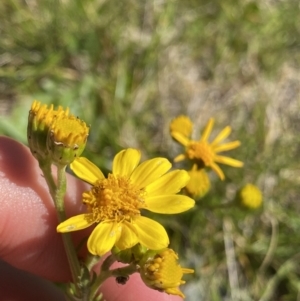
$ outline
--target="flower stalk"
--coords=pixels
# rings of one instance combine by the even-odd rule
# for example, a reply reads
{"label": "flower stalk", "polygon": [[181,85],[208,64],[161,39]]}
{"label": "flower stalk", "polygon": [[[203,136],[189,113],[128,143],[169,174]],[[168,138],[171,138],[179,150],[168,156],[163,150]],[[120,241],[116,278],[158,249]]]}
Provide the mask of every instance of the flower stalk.
{"label": "flower stalk", "polygon": [[[49,188],[49,190],[54,202],[57,214],[58,221],[63,222],[66,218],[64,202],[64,198],[66,191],[66,179],[65,170],[66,166],[59,166],[57,169],[57,186],[55,183],[51,171],[51,165],[47,164],[41,165],[40,163],[40,168],[42,169],[45,179]],[[78,285],[78,279],[80,279],[80,265],[76,253],[74,246],[71,239],[70,233],[64,233],[62,236],[64,246],[70,267],[72,276],[76,289],[76,297],[81,295],[80,289]]]}
{"label": "flower stalk", "polygon": [[99,288],[103,283],[104,281],[110,277],[126,277],[126,278],[130,275],[138,271],[135,263],[131,263],[131,264],[124,267],[109,270],[109,268],[115,261],[115,256],[111,255],[107,257],[103,263],[101,268],[101,272],[91,287],[91,294],[92,300],[97,296]]}

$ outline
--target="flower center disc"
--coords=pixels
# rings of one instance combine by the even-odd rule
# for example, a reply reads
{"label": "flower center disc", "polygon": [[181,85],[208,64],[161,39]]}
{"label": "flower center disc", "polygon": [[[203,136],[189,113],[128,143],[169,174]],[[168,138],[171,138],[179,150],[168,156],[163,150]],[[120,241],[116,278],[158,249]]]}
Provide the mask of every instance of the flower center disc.
{"label": "flower center disc", "polygon": [[118,222],[126,220],[130,222],[132,217],[140,214],[140,209],[143,204],[144,191],[137,188],[129,182],[131,181],[126,177],[116,176],[109,174],[107,179],[100,180],[89,192],[83,194],[84,203],[88,205],[89,210],[93,213],[93,219],[97,222],[108,220],[112,220]]}
{"label": "flower center disc", "polygon": [[196,142],[194,141],[189,144],[189,145],[186,152],[189,159],[196,160],[201,160],[204,164],[205,166],[209,166],[213,163],[214,159],[214,153],[210,145],[206,142]]}
{"label": "flower center disc", "polygon": [[53,139],[57,142],[63,143],[66,146],[71,146],[76,143],[77,144],[85,144],[88,135],[89,129],[84,122],[77,118],[73,116],[63,116],[65,117],[57,118],[53,123],[51,128]]}

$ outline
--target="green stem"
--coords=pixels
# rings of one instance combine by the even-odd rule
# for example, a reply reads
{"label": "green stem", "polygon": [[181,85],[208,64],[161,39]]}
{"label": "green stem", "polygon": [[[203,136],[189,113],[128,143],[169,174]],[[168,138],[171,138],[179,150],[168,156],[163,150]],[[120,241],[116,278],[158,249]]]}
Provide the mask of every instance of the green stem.
{"label": "green stem", "polygon": [[93,270],[92,269],[95,265],[96,264],[99,262],[100,258],[99,256],[95,256],[95,255],[88,254],[86,260],[85,259],[85,264],[89,271]]}
{"label": "green stem", "polygon": [[46,162],[41,162],[40,160],[39,165],[39,166],[42,171],[47,184],[49,189],[49,191],[54,202],[55,199],[56,191],[57,188],[52,176],[51,167],[51,162],[50,164]]}
{"label": "green stem", "polygon": [[[43,172],[46,181],[49,188],[50,193],[53,199],[56,209],[59,224],[60,223],[67,219],[66,218],[64,203],[64,198],[66,191],[66,179],[65,170],[66,166],[59,166],[57,169],[57,186],[54,181],[51,170],[51,163],[45,162],[40,162],[40,167]],[[72,278],[76,288],[76,296],[81,296],[81,291],[78,285],[79,279],[80,281],[81,270],[80,266],[74,246],[69,233],[63,233],[62,236],[64,246],[67,256],[72,275]]]}
{"label": "green stem", "polygon": [[[98,291],[103,282],[110,277],[115,277],[122,276],[126,277],[138,271],[137,270],[136,264],[133,263],[124,267],[111,270],[105,269],[103,270],[101,267],[101,271],[99,275],[93,284],[91,288],[91,295],[93,299],[98,293]],[[112,258],[114,258],[110,256],[106,258],[106,259],[103,263],[102,267],[106,265],[109,266],[112,264]]]}
{"label": "green stem", "polygon": [[136,263],[135,265],[134,263],[122,268],[118,268],[113,270],[111,270],[111,276],[115,277],[120,276],[127,276],[132,274],[138,271],[137,270]]}
{"label": "green stem", "polygon": [[[69,263],[72,275],[73,281],[77,289],[77,292],[81,292],[78,286],[78,282],[80,278],[81,273],[81,269],[73,243],[71,237],[70,233],[62,233],[62,237],[65,249]],[[66,175],[65,170],[66,166],[59,166],[57,169],[57,182],[58,184],[55,197],[55,204],[58,216],[59,222],[60,223],[66,220],[65,208],[64,203],[64,197],[66,193]]]}
{"label": "green stem", "polygon": [[111,265],[116,261],[116,257],[112,254],[110,254],[103,262],[101,266],[101,272],[108,271]]}
{"label": "green stem", "polygon": [[97,296],[99,288],[103,282],[111,276],[112,276],[112,271],[109,270],[110,266],[116,261],[115,255],[111,254],[104,260],[101,266],[101,270],[95,281],[92,286],[90,291],[91,291],[92,300]]}

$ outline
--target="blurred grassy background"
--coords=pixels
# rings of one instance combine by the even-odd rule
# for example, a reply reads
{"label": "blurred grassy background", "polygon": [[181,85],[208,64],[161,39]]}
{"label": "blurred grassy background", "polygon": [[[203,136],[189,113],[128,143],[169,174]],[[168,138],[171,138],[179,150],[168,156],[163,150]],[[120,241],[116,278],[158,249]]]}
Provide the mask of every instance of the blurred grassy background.
{"label": "blurred grassy background", "polygon": [[[228,155],[246,162],[244,169],[224,168],[226,179],[223,183],[211,174],[212,188],[208,195],[197,204],[197,208],[180,216],[171,218],[157,217],[167,226],[172,237],[172,245],[180,254],[183,266],[192,267],[196,272],[183,288],[188,301],[209,300],[300,300],[300,268],[299,264],[300,234],[300,166],[299,162],[300,140],[299,134],[300,124],[300,42],[299,1],[186,0],[121,1],[113,0],[1,0],[0,5],[0,133],[17,139],[26,144],[26,127],[28,111],[33,99],[70,107],[72,112],[91,125],[91,133],[85,154],[103,168],[109,169],[114,153],[125,147],[136,147],[142,150],[144,159],[159,155],[171,159],[182,150],[169,137],[169,122],[179,114],[187,114],[195,123],[195,139],[210,117],[216,118],[216,131],[229,124],[234,129],[230,140],[241,139],[242,146]],[[223,204],[233,199],[236,191],[248,181],[261,187],[264,197],[264,208],[255,212],[245,212],[235,208],[211,209],[213,205]]]}

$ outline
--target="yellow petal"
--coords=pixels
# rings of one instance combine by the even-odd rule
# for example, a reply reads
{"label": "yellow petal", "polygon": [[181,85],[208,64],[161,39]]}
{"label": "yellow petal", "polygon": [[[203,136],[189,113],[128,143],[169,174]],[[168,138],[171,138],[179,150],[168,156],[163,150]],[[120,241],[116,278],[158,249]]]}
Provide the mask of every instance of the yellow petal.
{"label": "yellow petal", "polygon": [[122,225],[122,229],[120,238],[119,239],[116,243],[116,246],[121,250],[122,250],[133,247],[135,245],[139,242],[137,237],[135,233],[130,227],[130,225],[128,226],[129,223],[128,222],[124,222],[120,225]]}
{"label": "yellow petal", "polygon": [[167,294],[180,296],[180,297],[184,299],[185,297],[185,295],[177,288],[179,287],[173,287],[165,289],[164,288],[164,292],[168,293]]}
{"label": "yellow petal", "polygon": [[161,195],[163,196],[158,196],[147,198],[145,200],[146,206],[145,208],[150,211],[158,213],[167,214],[171,214],[180,213],[186,211],[191,208],[195,205],[195,201],[187,196],[183,195]]}
{"label": "yellow petal", "polygon": [[172,166],[170,162],[167,159],[163,158],[153,158],[155,159],[148,160],[139,165],[133,172],[130,178],[137,188],[143,188],[153,182],[167,172]]}
{"label": "yellow petal", "polygon": [[143,216],[139,216],[134,219],[132,224],[128,224],[133,230],[136,234],[138,238],[140,243],[146,247],[152,250],[158,250],[167,247],[169,243],[169,239],[164,227],[155,221]]}
{"label": "yellow petal", "polygon": [[172,131],[171,134],[171,136],[181,144],[184,146],[187,146],[190,141],[190,139],[185,136],[181,133],[176,131]]}
{"label": "yellow petal", "polygon": [[105,178],[104,177],[104,176],[100,169],[94,164],[86,158],[84,157],[79,157],[74,160],[70,165],[71,170],[81,179],[86,182],[93,185],[97,180]]}
{"label": "yellow petal", "polygon": [[212,118],[210,118],[201,136],[200,142],[201,141],[207,141],[211,133],[214,123],[214,119]]}
{"label": "yellow petal", "polygon": [[61,223],[57,226],[57,232],[61,232],[62,233],[80,230],[88,227],[94,223],[94,221],[92,217],[92,214],[79,214],[81,215],[74,216],[68,219]]}
{"label": "yellow petal", "polygon": [[213,147],[213,149],[215,153],[231,150],[236,148],[240,146],[241,145],[240,141],[233,141],[231,142],[225,143],[218,146]]}
{"label": "yellow petal", "polygon": [[210,166],[216,173],[222,181],[225,179],[225,176],[223,172],[219,166],[215,163],[213,162]]}
{"label": "yellow petal", "polygon": [[193,269],[185,268],[180,268],[182,269],[182,273],[185,274],[189,274],[194,273],[194,270]]}
{"label": "yellow petal", "polygon": [[229,157],[223,156],[215,156],[214,161],[220,163],[228,165],[234,167],[243,167],[244,163],[240,161]]}
{"label": "yellow petal", "polygon": [[176,156],[173,161],[175,162],[179,162],[185,160],[186,159],[186,155],[185,154],[181,154],[177,156]]}
{"label": "yellow petal", "polygon": [[230,135],[231,131],[231,127],[228,126],[224,128],[216,137],[211,143],[211,146],[215,146],[216,145],[220,142],[227,138]]}
{"label": "yellow petal", "polygon": [[169,172],[146,187],[147,195],[147,197],[150,197],[163,194],[175,194],[181,190],[188,182],[190,178],[187,172],[183,170],[175,170],[170,172]]}
{"label": "yellow petal", "polygon": [[114,157],[112,171],[114,175],[126,176],[130,176],[139,163],[141,156],[141,154],[139,150],[130,148],[121,151]]}
{"label": "yellow petal", "polygon": [[121,232],[121,227],[119,224],[112,222],[103,222],[99,224],[98,224],[96,228],[95,228],[89,238],[87,243],[88,249],[89,250],[91,254],[101,256],[110,251],[115,244],[118,240],[120,236]]}

